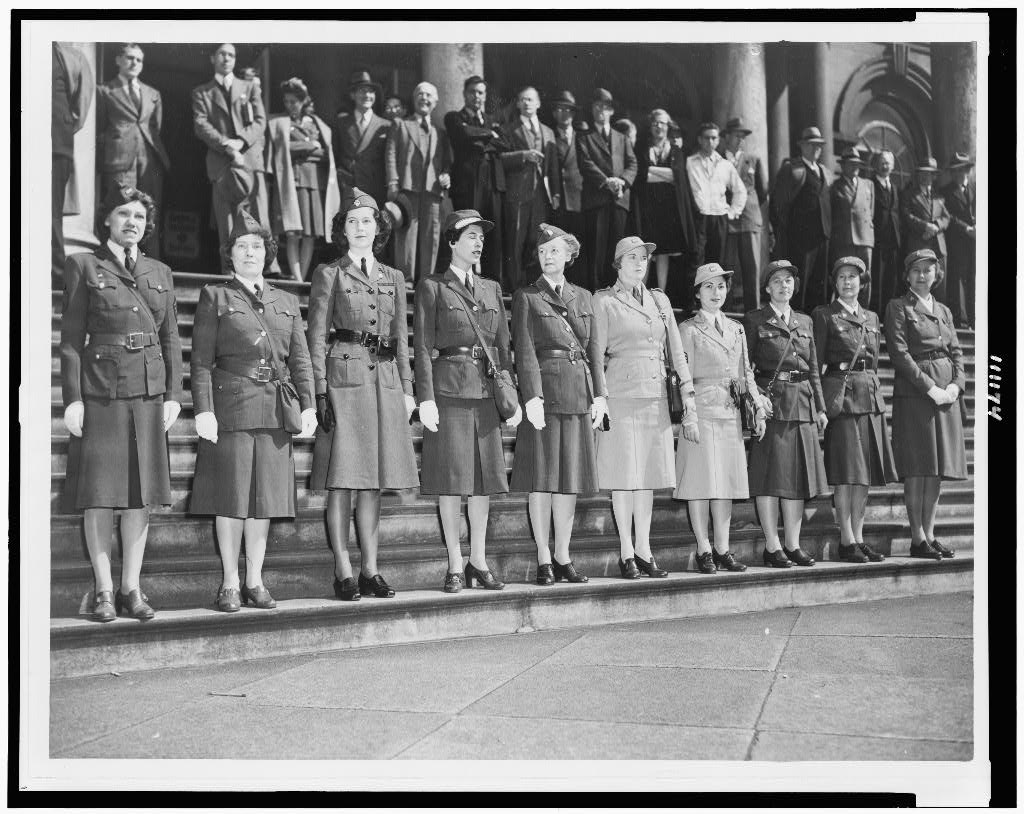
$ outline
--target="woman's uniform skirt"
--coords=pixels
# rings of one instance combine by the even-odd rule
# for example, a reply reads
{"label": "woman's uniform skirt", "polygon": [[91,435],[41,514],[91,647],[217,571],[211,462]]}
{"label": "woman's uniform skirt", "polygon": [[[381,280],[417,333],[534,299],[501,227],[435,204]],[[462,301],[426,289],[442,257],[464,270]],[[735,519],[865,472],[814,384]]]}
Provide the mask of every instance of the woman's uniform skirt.
{"label": "woman's uniform skirt", "polygon": [[597,442],[597,462],[599,487],[603,490],[640,490],[674,488],[676,483],[672,428],[666,398],[620,398],[608,397],[610,430],[599,434]]}
{"label": "woman's uniform skirt", "polygon": [[824,437],[824,459],[828,484],[834,485],[847,484],[865,486],[883,486],[897,480],[893,451],[888,435],[885,417],[881,414],[850,414],[844,413],[828,421]]}
{"label": "woman's uniform skirt", "polygon": [[595,441],[591,418],[589,413],[568,415],[558,414],[545,416],[546,427],[539,431],[525,418],[518,428],[511,480],[511,490],[515,492],[543,492],[565,494],[595,494],[598,490],[598,476]]}
{"label": "woman's uniform skirt", "polygon": [[461,399],[437,395],[436,402],[439,413],[438,432],[424,431],[421,472],[421,495],[488,495],[508,492],[508,486],[499,417],[493,398]]}
{"label": "woman's uniform skirt", "polygon": [[766,423],[766,431],[762,441],[753,440],[749,463],[749,492],[755,496],[773,496],[790,499],[809,499],[829,491],[822,451],[818,439],[817,425],[813,422],[768,419]]}
{"label": "woman's uniform skirt", "polygon": [[192,514],[264,519],[279,517],[294,517],[296,502],[295,472],[291,434],[282,429],[227,431],[220,429],[216,444],[200,438],[190,508]]}
{"label": "woman's uniform skirt", "polygon": [[896,469],[900,482],[909,477],[938,477],[943,480],[965,480],[968,476],[965,446],[959,401],[937,407],[928,397],[898,397],[893,399],[893,445]]}
{"label": "woman's uniform skirt", "polygon": [[746,456],[739,413],[733,418],[702,418],[698,409],[699,444],[687,441],[681,430],[677,441],[676,466],[680,478],[672,497],[685,500],[730,499],[747,499],[749,494]]}
{"label": "woman's uniform skirt", "polygon": [[83,433],[80,438],[72,436],[69,445],[66,484],[62,503],[63,512],[74,513],[89,508],[119,508],[132,509],[171,504],[171,493],[167,441],[163,426],[163,394],[152,397],[117,398],[107,400],[85,397]]}

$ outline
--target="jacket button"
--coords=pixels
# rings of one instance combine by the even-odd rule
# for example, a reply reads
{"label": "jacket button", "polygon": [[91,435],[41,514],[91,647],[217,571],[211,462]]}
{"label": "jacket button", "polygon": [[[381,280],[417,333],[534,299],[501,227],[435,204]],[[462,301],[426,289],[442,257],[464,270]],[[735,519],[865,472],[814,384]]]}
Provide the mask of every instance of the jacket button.
{"label": "jacket button", "polygon": [[652,320],[649,318],[646,319],[647,324],[651,324]]}
{"label": "jacket button", "polygon": [[569,348],[574,348],[576,347],[576,343],[574,342],[570,342]]}
{"label": "jacket button", "polygon": [[100,282],[98,286],[99,289],[103,289],[105,285],[103,282]]}
{"label": "jacket button", "polygon": [[369,322],[369,324],[373,325],[377,323],[376,319],[370,319]]}
{"label": "jacket button", "polygon": [[346,353],[345,355],[344,353],[342,358],[347,360],[348,359],[350,358],[350,355]]}
{"label": "jacket button", "polygon": [[653,343],[653,338],[651,337],[647,337],[647,342],[651,343],[652,341]]}
{"label": "jacket button", "polygon": [[369,307],[371,310],[375,310],[376,308],[377,307],[373,304],[370,304]]}
{"label": "jacket button", "polygon": [[258,313],[262,314],[264,312],[264,308],[262,307],[260,307],[257,309]]}
{"label": "jacket button", "polygon": [[261,330],[260,335],[261,337],[265,337],[266,336],[266,332]]}
{"label": "jacket button", "polygon": [[95,354],[95,358],[98,359],[100,358],[100,354],[96,353],[98,354]]}
{"label": "jacket button", "polygon": [[369,369],[371,370],[375,369],[375,365],[372,363],[371,362],[368,366]]}
{"label": "jacket button", "polygon": [[347,290],[346,288],[346,293],[352,293],[352,289],[348,288]]}
{"label": "jacket button", "polygon": [[475,312],[476,312],[479,310],[478,306],[473,306],[472,310]]}
{"label": "jacket button", "polygon": [[259,361],[259,364],[265,364],[265,358],[261,358]]}

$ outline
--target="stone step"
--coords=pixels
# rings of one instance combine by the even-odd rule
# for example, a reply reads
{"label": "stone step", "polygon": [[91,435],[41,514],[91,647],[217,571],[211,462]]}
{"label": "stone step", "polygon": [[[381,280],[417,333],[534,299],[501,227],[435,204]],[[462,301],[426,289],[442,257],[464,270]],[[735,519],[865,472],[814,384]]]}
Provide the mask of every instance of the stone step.
{"label": "stone step", "polygon": [[280,596],[278,607],[270,612],[246,608],[235,614],[222,614],[207,607],[175,610],[160,609],[155,619],[143,624],[126,618],[100,625],[83,618],[52,618],[50,625],[50,676],[55,679],[104,673],[191,666],[263,657],[317,653],[361,647],[652,620],[673,619],[972,590],[974,566],[969,537],[959,541],[946,537],[952,544],[964,543],[955,559],[938,562],[897,557],[865,565],[824,561],[812,568],[771,569],[758,566],[740,574],[673,573],[667,578],[630,581],[593,574],[590,583],[541,587],[529,583],[527,573],[502,591],[466,590],[453,596],[440,592],[440,578],[430,589],[403,591],[392,599],[343,602],[323,597],[288,600]]}

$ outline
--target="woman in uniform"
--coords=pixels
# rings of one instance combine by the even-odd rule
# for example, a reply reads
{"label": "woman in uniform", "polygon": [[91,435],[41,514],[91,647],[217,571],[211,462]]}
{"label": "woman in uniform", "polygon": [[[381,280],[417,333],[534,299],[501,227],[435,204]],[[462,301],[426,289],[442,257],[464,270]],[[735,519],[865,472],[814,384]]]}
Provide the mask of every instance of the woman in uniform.
{"label": "woman in uniform", "polygon": [[[790,304],[798,279],[798,271],[788,260],[775,260],[766,269],[765,285],[770,298],[769,304],[746,314],[744,320],[749,359],[754,368],[756,383],[768,393],[770,408],[764,438],[753,444],[749,461],[749,487],[756,500],[757,512],[766,540],[763,559],[766,566],[786,568],[792,565],[812,566],[816,561],[799,547],[799,542],[805,501],[828,491],[824,462],[817,432],[828,424],[825,412],[811,318],[792,309]],[[778,529],[780,500],[785,534],[785,547],[780,543]]]}
{"label": "woman in uniform", "polygon": [[[276,243],[245,210],[238,210],[228,244],[221,249],[234,275],[230,281],[203,287],[194,322],[191,365],[191,385],[199,443],[190,511],[194,514],[216,514],[216,531],[224,575],[215,605],[223,612],[239,611],[241,601],[263,609],[277,606],[261,579],[271,517],[294,517],[296,496],[291,434],[312,435],[316,427],[312,373],[297,297],[267,284],[262,276],[276,255]],[[244,532],[246,561],[245,581],[240,590],[238,561]]]}
{"label": "woman in uniform", "polygon": [[954,552],[934,538],[934,524],[942,480],[965,480],[968,476],[959,396],[966,383],[961,350],[950,310],[932,296],[931,291],[942,280],[942,270],[932,249],[922,249],[909,254],[905,261],[905,276],[910,289],[904,296],[890,300],[886,310],[885,328],[887,347],[895,369],[893,412],[893,441],[896,469],[904,485],[904,494],[912,535],[911,556],[934,559],[954,557]]}
{"label": "woman in uniform", "polygon": [[[409,360],[405,277],[402,273],[375,260],[390,236],[390,223],[372,197],[353,187],[333,225],[333,239],[342,256],[338,261],[318,268],[314,274],[309,304],[308,333],[320,429],[316,436],[310,488],[329,491],[326,511],[329,536],[335,559],[334,592],[342,600],[359,600],[361,593],[387,599],[395,594],[378,571],[377,560],[381,489],[410,489],[419,485],[408,420],[415,406]],[[349,560],[348,543],[353,494],[362,566],[356,583]]]}
{"label": "woman in uniform", "polygon": [[[617,243],[613,264],[619,274],[615,284],[594,294],[596,337],[595,358],[604,362],[610,429],[598,437],[598,477],[600,488],[611,490],[613,511],[620,541],[619,569],[623,578],[637,579],[642,572],[652,577],[666,577],[668,572],[658,566],[649,547],[654,490],[676,486],[672,429],[666,391],[666,353],[679,377],[686,404],[685,425],[695,425],[697,421],[691,378],[669,300],[661,291],[647,289],[643,283],[651,255],[656,246],[637,237],[625,237]],[[630,535],[635,523],[635,544]]]}
{"label": "woman in uniform", "polygon": [[[486,357],[470,320],[474,320],[504,370],[511,367],[510,339],[500,283],[476,275],[486,235],[495,224],[482,218],[476,210],[457,210],[446,218],[442,233],[452,252],[451,266],[442,274],[427,275],[416,287],[414,322],[415,375],[419,398],[419,415],[424,427],[421,473],[421,495],[438,495],[442,529],[448,554],[448,569],[443,589],[450,594],[461,590],[464,571],[466,585],[471,588],[474,580],[494,591],[505,586],[491,574],[486,564],[485,543],[490,495],[508,492],[500,424]],[[470,560],[463,569],[459,533],[462,495],[468,496]],[[520,407],[506,423],[515,428],[523,417]]]}
{"label": "woman in uniform", "polygon": [[[526,420],[519,425],[511,481],[512,491],[529,493],[529,515],[538,552],[537,584],[550,585],[557,581],[588,582],[588,578],[574,567],[568,552],[578,494],[596,494],[598,487],[594,430],[608,413],[604,373],[593,325],[593,307],[591,293],[566,281],[564,269],[578,257],[580,246],[577,238],[552,225],[540,224],[537,237],[538,254],[543,274],[536,282],[518,290],[513,298],[512,332],[519,383],[525,405]],[[553,517],[555,546],[553,562],[548,545]]]}
{"label": "woman in uniform", "polygon": [[[60,346],[64,422],[70,434],[64,508],[69,513],[83,512],[85,538],[94,575],[93,620],[107,623],[123,612],[143,621],[155,615],[140,587],[140,572],[148,534],[150,505],[171,504],[169,465],[166,434],[180,412],[182,360],[171,271],[166,265],[142,255],[137,245],[153,231],[156,215],[152,198],[136,188],[116,185],[102,204],[101,246],[95,253],[70,255],[66,260]],[[111,569],[114,509],[121,509],[122,567],[119,592],[114,596]]]}
{"label": "woman in uniform", "polygon": [[[695,288],[700,308],[695,316],[680,324],[680,337],[693,379],[698,419],[696,424],[684,424],[677,448],[676,461],[678,481],[673,497],[688,501],[690,521],[697,541],[696,565],[701,573],[712,574],[720,568],[737,572],[746,571],[746,566],[738,562],[729,550],[729,536],[732,500],[749,498],[747,470],[740,410],[743,391],[750,393],[757,403],[755,434],[759,440],[765,434],[765,411],[761,406],[753,373],[747,362],[746,341],[742,325],[722,315],[721,308],[727,300],[732,274],[717,263],[701,265],[696,271]],[[709,512],[714,521],[715,546],[712,550],[709,532]]]}
{"label": "woman in uniform", "polygon": [[822,374],[822,387],[827,413],[831,414],[825,433],[824,454],[827,482],[835,488],[834,501],[840,529],[839,559],[859,563],[882,561],[885,557],[863,541],[863,529],[869,486],[882,486],[897,479],[884,413],[885,407],[877,372],[881,340],[879,317],[859,304],[858,296],[870,273],[862,260],[854,256],[838,258],[830,274],[837,297],[831,304],[820,306],[812,313],[815,347]]}

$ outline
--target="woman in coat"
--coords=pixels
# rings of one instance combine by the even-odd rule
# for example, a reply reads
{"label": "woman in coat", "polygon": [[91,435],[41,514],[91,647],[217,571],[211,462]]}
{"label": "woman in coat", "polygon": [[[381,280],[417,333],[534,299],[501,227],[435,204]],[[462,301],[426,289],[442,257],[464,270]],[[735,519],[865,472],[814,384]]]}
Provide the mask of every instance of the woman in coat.
{"label": "woman in coat", "polygon": [[[261,579],[271,517],[294,517],[296,496],[291,434],[312,435],[316,424],[311,366],[297,297],[267,284],[262,276],[276,254],[276,243],[245,210],[238,210],[228,244],[221,249],[235,276],[224,283],[205,286],[200,296],[193,329],[191,384],[199,444],[190,510],[193,514],[216,514],[216,531],[224,575],[215,605],[223,612],[238,611],[243,601],[260,609],[277,606]],[[245,583],[240,586],[238,562],[244,532],[246,557]]]}
{"label": "woman in coat", "polygon": [[[491,574],[486,564],[485,543],[490,494],[508,493],[500,424],[486,358],[470,320],[474,319],[503,369],[511,369],[509,330],[499,282],[477,276],[485,235],[494,225],[473,210],[457,210],[446,218],[442,235],[453,251],[449,270],[425,277],[416,287],[414,323],[415,370],[420,419],[425,429],[421,465],[421,495],[438,495],[442,529],[448,554],[448,569],[443,589],[450,593],[461,591],[463,575],[469,588],[475,579],[485,588],[497,590],[505,586]],[[468,496],[470,558],[463,570],[459,533],[462,495]],[[519,408],[507,422],[513,428],[521,421],[522,412]]]}
{"label": "woman in coat", "polygon": [[[768,304],[744,316],[749,361],[754,366],[756,383],[768,393],[770,408],[764,437],[752,446],[749,462],[749,484],[751,494],[755,495],[758,515],[766,540],[763,562],[770,567],[812,566],[816,561],[799,547],[805,500],[828,491],[825,468],[817,431],[828,424],[822,393],[811,318],[792,309],[790,304],[797,282],[798,270],[785,259],[769,263],[764,282],[771,300]],[[780,501],[785,533],[785,547],[780,543],[778,529]]]}
{"label": "woman in coat", "polygon": [[[649,546],[654,490],[676,486],[672,429],[666,391],[666,353],[679,378],[686,405],[685,425],[697,424],[691,377],[669,301],[662,291],[648,289],[642,284],[655,245],[636,237],[625,237],[616,245],[614,263],[619,277],[614,285],[595,293],[596,359],[604,361],[610,428],[598,437],[598,477],[600,488],[612,490],[612,505],[620,542],[619,569],[623,578],[637,579],[642,572],[652,577],[666,577],[668,572],[658,567]],[[630,535],[635,523],[635,544]]]}
{"label": "woman in coat", "polygon": [[968,475],[959,396],[966,384],[961,350],[950,310],[932,296],[931,291],[941,280],[941,267],[932,249],[922,249],[907,255],[904,273],[910,289],[904,296],[891,300],[887,306],[885,324],[887,347],[895,369],[893,409],[893,441],[896,469],[902,481],[912,537],[911,556],[935,559],[954,557],[954,552],[934,538],[934,524],[942,480],[965,480]]}
{"label": "woman in coat", "polygon": [[[133,187],[115,185],[102,204],[101,246],[95,253],[69,255],[65,268],[60,351],[64,422],[70,434],[64,508],[69,513],[83,512],[85,537],[94,576],[93,620],[107,623],[123,612],[144,621],[155,616],[138,582],[148,534],[150,505],[171,504],[169,465],[166,434],[180,412],[182,360],[171,271],[166,265],[144,256],[137,247],[153,230],[156,211],[150,196]],[[110,562],[112,547],[114,509],[121,509],[122,566],[120,588],[114,596]]]}
{"label": "woman in coat", "polygon": [[[512,333],[519,384],[525,404],[526,420],[519,425],[511,481],[511,491],[529,492],[529,515],[538,552],[537,584],[550,585],[557,581],[588,582],[588,578],[574,567],[568,552],[578,494],[596,494],[598,487],[594,431],[608,412],[603,366],[598,354],[591,293],[566,281],[564,269],[578,257],[580,246],[577,238],[552,225],[540,224],[536,241],[543,275],[534,283],[518,290],[513,298]],[[548,544],[553,517],[555,548],[553,562]]]}
{"label": "woman in coat", "polygon": [[885,418],[885,406],[877,371],[881,340],[881,331],[878,315],[858,304],[859,291],[871,275],[864,262],[855,256],[838,258],[830,273],[837,297],[831,304],[817,307],[812,314],[816,352],[821,369],[822,389],[829,420],[825,433],[824,456],[827,480],[835,489],[834,502],[840,529],[839,558],[848,562],[860,563],[882,561],[885,557],[863,541],[863,529],[869,486],[882,486],[897,479]]}
{"label": "woman in coat", "polygon": [[313,102],[304,83],[299,78],[292,78],[280,83],[287,115],[272,118],[269,122],[270,143],[268,161],[275,183],[273,216],[276,233],[285,235],[287,259],[291,273],[296,280],[303,281],[310,269],[316,239],[326,236],[325,224],[330,223],[338,210],[339,196],[335,165],[331,147],[331,130],[325,122],[314,114]]}
{"label": "woman in coat", "polygon": [[[314,273],[309,303],[308,334],[320,428],[314,446],[311,489],[328,489],[327,526],[335,560],[334,592],[342,600],[359,600],[361,593],[387,599],[395,594],[378,571],[377,560],[381,489],[410,489],[420,485],[408,420],[415,406],[409,360],[405,275],[375,260],[390,236],[390,223],[372,197],[352,187],[334,223],[333,238],[342,258],[319,268]],[[362,565],[356,582],[349,559],[348,540],[354,493],[355,517]]]}
{"label": "woman in coat", "polygon": [[[722,314],[721,308],[727,300],[732,274],[715,262],[699,266],[696,272],[695,287],[700,308],[697,314],[680,325],[680,337],[693,379],[698,420],[696,424],[684,424],[678,441],[676,463],[678,481],[673,497],[688,501],[690,521],[697,541],[696,563],[699,571],[710,574],[722,569],[739,572],[747,570],[728,550],[732,500],[749,498],[747,470],[741,418],[742,392],[750,393],[757,403],[755,434],[759,440],[765,434],[765,411],[761,406],[753,373],[747,361],[746,339],[741,325]],[[714,521],[715,546],[713,551],[709,534],[709,511]]]}

